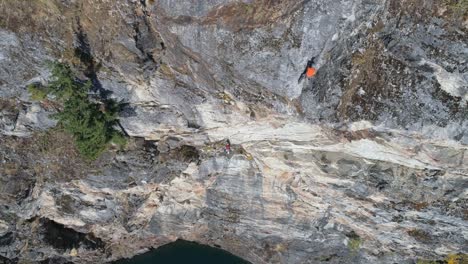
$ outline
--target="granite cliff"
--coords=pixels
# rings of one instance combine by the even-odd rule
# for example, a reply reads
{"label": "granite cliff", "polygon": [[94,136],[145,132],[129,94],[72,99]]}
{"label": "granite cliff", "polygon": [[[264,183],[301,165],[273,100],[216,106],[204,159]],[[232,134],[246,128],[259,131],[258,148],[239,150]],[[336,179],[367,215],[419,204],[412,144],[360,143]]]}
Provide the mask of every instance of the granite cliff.
{"label": "granite cliff", "polygon": [[[0,263],[103,263],[134,255],[181,238],[221,247],[253,263],[413,263],[418,260],[464,261],[468,252],[468,102],[468,5],[465,0],[430,1],[398,0],[259,0],[245,1],[223,0],[180,1],[162,0],[62,0],[12,1],[2,0],[0,7]],[[52,99],[33,101],[26,88],[30,83],[47,83],[51,75],[45,61],[58,60],[73,66],[82,79],[92,81],[95,96],[123,100],[127,104],[120,117],[120,127],[129,137],[126,149],[111,148],[95,161],[90,162],[80,157],[70,136],[57,126],[51,115],[60,110],[60,104]],[[318,73],[314,79],[297,83],[307,61],[314,56],[318,58]],[[228,155],[222,151],[226,139],[230,139],[233,152]]]}

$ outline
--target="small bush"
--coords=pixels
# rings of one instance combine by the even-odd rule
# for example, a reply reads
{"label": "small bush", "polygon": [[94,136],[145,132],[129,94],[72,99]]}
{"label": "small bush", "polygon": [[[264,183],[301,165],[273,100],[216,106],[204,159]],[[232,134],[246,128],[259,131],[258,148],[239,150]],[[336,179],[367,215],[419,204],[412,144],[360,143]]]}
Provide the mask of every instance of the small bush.
{"label": "small bush", "polygon": [[468,0],[446,0],[444,1],[448,8],[455,14],[459,16],[462,16],[467,14],[468,12]]}
{"label": "small bush", "polygon": [[466,254],[448,254],[445,259],[432,260],[428,259],[418,259],[416,263],[419,264],[463,264],[468,263],[468,255]]}
{"label": "small bush", "polygon": [[446,259],[447,263],[448,264],[459,264],[468,263],[468,254],[449,254]]}
{"label": "small bush", "polygon": [[117,145],[122,148],[126,146],[127,142],[126,138],[121,133],[117,132],[115,133],[113,133],[111,140],[112,143]]}
{"label": "small bush", "polygon": [[31,96],[31,99],[35,101],[40,101],[45,99],[48,93],[46,87],[42,86],[39,84],[34,83],[27,86],[27,89]]}
{"label": "small bush", "polygon": [[76,78],[69,66],[57,63],[50,64],[52,72],[52,79],[43,91],[46,91],[54,96],[63,103],[63,110],[54,116],[58,120],[60,125],[69,133],[73,135],[77,148],[82,155],[88,159],[92,160],[97,158],[107,147],[110,142],[114,142],[122,146],[125,145],[125,139],[123,135],[114,128],[118,123],[118,114],[121,109],[121,105],[113,100],[107,100],[100,102],[93,102],[89,100],[88,93],[92,86],[90,82],[83,82]]}
{"label": "small bush", "polygon": [[359,238],[353,238],[349,240],[348,244],[348,248],[352,251],[354,251],[354,252],[359,250],[361,243],[361,239]]}
{"label": "small bush", "polygon": [[359,251],[362,241],[360,237],[353,231],[350,232],[352,233],[347,234],[348,239],[349,237],[348,244],[348,249],[353,252],[355,252]]}
{"label": "small bush", "polygon": [[49,67],[51,68],[52,76],[52,80],[48,83],[47,90],[48,92],[53,94],[60,100],[66,103],[68,99],[72,97],[76,99],[79,98],[85,98],[87,101],[87,95],[92,86],[90,82],[83,82],[77,79],[75,75],[69,66],[61,63],[49,63]]}

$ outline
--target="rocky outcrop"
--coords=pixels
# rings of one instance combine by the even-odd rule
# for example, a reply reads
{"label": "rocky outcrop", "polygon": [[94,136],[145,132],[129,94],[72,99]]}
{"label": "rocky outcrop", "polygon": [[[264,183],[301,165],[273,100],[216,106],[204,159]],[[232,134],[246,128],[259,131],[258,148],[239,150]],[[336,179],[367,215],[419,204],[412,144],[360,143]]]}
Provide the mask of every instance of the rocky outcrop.
{"label": "rocky outcrop", "polygon": [[331,119],[343,121],[367,119],[387,127],[395,127],[422,132],[432,137],[452,138],[467,143],[466,127],[467,106],[466,43],[466,10],[462,13],[445,5],[428,2],[419,5],[414,1],[388,1],[387,8],[374,14],[369,20],[362,21],[346,39],[332,48],[329,54],[330,58],[319,75],[315,83],[302,94],[302,100],[306,115],[313,119]]}
{"label": "rocky outcrop", "polygon": [[[467,136],[466,10],[450,1],[445,3],[406,1],[272,1],[268,0],[248,1],[208,0],[196,3],[162,0],[148,1],[51,1],[8,1],[0,4],[0,34],[0,260],[5,262],[30,261],[57,263],[101,263],[131,256],[180,238],[218,246],[255,263],[411,263],[418,259],[446,259],[447,255],[467,254],[468,227],[467,216]],[[92,80],[95,96],[110,97],[128,103],[121,115],[121,126],[131,138],[124,151],[113,147],[95,162],[83,161],[73,146],[73,139],[57,127],[50,115],[61,109],[52,97],[37,103],[32,101],[26,89],[27,84],[47,81],[49,74],[45,61],[54,59],[70,63],[83,78]],[[317,78],[297,83],[299,76],[311,56],[318,56]],[[233,151],[229,154],[222,152],[226,139],[230,139]]]}

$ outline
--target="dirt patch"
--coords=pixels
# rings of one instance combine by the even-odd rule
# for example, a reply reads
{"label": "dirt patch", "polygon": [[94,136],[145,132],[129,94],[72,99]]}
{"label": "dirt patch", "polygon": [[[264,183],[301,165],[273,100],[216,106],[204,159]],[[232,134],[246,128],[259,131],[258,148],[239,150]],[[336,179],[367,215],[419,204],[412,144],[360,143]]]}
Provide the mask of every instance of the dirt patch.
{"label": "dirt patch", "polygon": [[467,21],[468,19],[468,0],[444,0],[442,4],[440,6],[438,10],[438,14],[446,17],[458,23],[462,23]]}
{"label": "dirt patch", "polygon": [[95,170],[105,159],[92,162],[85,161],[81,157],[74,146],[72,137],[60,129],[53,129],[46,132],[35,133],[31,138],[20,138],[12,136],[6,136],[0,137],[0,163],[5,165],[0,167],[0,194],[12,202],[20,202],[28,196],[34,185],[50,181],[68,181],[85,177],[91,170]]}
{"label": "dirt patch", "polygon": [[71,45],[72,41],[72,36],[71,29],[68,17],[73,17],[73,12],[69,9],[63,7],[58,1],[48,0],[37,0],[33,1],[23,0],[19,0],[15,1],[3,1],[0,5],[0,13],[5,15],[0,16],[0,27],[7,29],[18,34],[40,34],[40,38],[43,43],[50,48],[50,51],[60,55],[60,51],[57,46],[53,44],[49,40],[58,38]]}
{"label": "dirt patch", "polygon": [[234,31],[238,31],[244,29],[250,29],[267,26],[281,19],[290,14],[294,13],[299,7],[303,5],[304,1],[287,0],[283,1],[273,0],[258,0],[251,3],[237,2],[226,5],[220,8],[216,8],[209,12],[202,23],[205,24],[217,24],[221,22]]}
{"label": "dirt patch", "polygon": [[427,22],[434,17],[438,17],[457,24],[460,24],[468,19],[468,0],[445,0],[431,1],[409,0],[392,0],[389,5],[389,10],[392,15],[400,17],[403,15],[409,16],[416,22]]}
{"label": "dirt patch", "polygon": [[[437,14],[437,6],[441,4],[434,4],[433,1],[408,0],[394,0],[390,2],[389,7],[389,11],[394,15],[400,15],[404,14],[413,16],[413,18],[418,20],[423,21]],[[440,1],[435,1],[438,2]]]}
{"label": "dirt patch", "polygon": [[382,111],[384,111],[386,106],[385,101],[388,100],[398,101],[401,95],[397,78],[403,70],[405,66],[401,63],[383,54],[383,50],[385,50],[384,44],[379,39],[374,39],[363,52],[358,52],[352,55],[350,79],[345,85],[344,92],[341,98],[340,104],[338,107],[338,114],[341,119],[348,120],[348,119],[357,120],[361,117],[366,117],[371,120],[376,120]]}
{"label": "dirt patch", "polygon": [[11,99],[6,99],[0,98],[0,112],[13,112],[17,110],[18,109],[18,105],[16,101]]}
{"label": "dirt patch", "polygon": [[35,0],[37,1],[18,0],[16,1],[2,1],[0,8],[0,14],[7,14],[0,17],[0,25],[5,28],[14,32],[45,32],[48,26],[46,23],[47,19],[53,20],[58,18],[61,12],[57,5],[53,1]]}
{"label": "dirt patch", "polygon": [[409,230],[407,233],[418,241],[422,242],[423,243],[428,243],[432,241],[433,240],[430,234],[430,233],[420,229],[411,229],[413,230]]}
{"label": "dirt patch", "polygon": [[[131,58],[124,53],[115,49],[120,45],[121,36],[137,36],[138,34],[133,26],[128,26],[131,20],[139,22],[146,21],[147,15],[138,12],[145,1],[139,1],[130,5],[125,1],[90,0],[74,1],[48,0],[17,0],[13,1],[3,0],[0,4],[0,13],[5,15],[0,16],[0,27],[7,29],[20,35],[25,34],[41,41],[55,57],[64,59],[74,65],[79,65],[75,51],[76,44],[81,45],[76,37],[80,31],[87,36],[93,55],[96,59],[96,64],[102,60],[118,60],[117,65],[123,62],[138,61],[139,57],[130,51]],[[154,44],[154,55],[160,54],[161,39],[156,41],[148,41],[149,44]],[[157,34],[149,28],[145,37],[157,36]],[[150,55],[153,50],[146,50]],[[128,48],[123,49],[128,52]]]}

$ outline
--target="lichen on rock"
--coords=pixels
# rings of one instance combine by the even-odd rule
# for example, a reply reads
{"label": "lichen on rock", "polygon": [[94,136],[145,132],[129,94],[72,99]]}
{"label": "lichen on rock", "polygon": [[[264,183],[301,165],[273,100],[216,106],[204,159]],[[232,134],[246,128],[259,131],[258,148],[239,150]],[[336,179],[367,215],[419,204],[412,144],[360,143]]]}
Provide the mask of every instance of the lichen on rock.
{"label": "lichen on rock", "polygon": [[[218,246],[254,263],[413,263],[418,261],[463,262],[467,253],[468,227],[467,188],[468,170],[467,40],[466,13],[455,1],[352,1],[348,0],[274,1],[266,0],[244,1],[218,0],[188,1],[24,0],[0,2],[0,19],[0,262],[102,263],[130,257],[180,238]],[[122,149],[112,145],[94,161],[82,159],[71,137],[50,118],[63,107],[51,95],[35,102],[28,91],[28,85],[48,82],[52,75],[45,65],[47,60],[58,60],[71,65],[83,81],[90,81],[95,89],[89,92],[90,98],[107,98],[127,102],[119,115],[120,127],[129,137],[127,146]],[[314,79],[297,82],[308,60],[317,55],[317,74]],[[229,138],[231,152],[224,151]]]}

